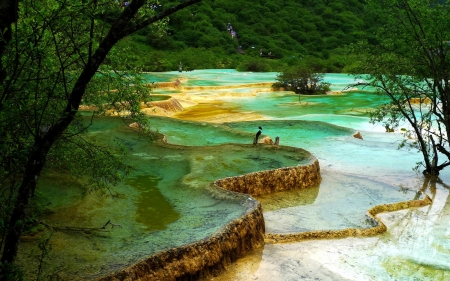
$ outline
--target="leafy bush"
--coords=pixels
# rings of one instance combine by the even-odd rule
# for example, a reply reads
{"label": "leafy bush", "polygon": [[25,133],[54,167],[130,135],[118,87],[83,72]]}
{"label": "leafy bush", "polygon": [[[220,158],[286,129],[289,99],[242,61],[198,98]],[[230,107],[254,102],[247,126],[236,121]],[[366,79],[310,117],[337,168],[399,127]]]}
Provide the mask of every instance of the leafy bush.
{"label": "leafy bush", "polygon": [[269,66],[266,64],[261,60],[252,60],[243,63],[239,65],[237,69],[240,71],[263,72],[265,72],[269,71]]}
{"label": "leafy bush", "polygon": [[310,68],[306,66],[298,66],[300,67],[286,69],[284,72],[280,73],[277,77],[278,82],[274,84],[273,88],[283,88],[286,90],[295,92],[297,94],[324,94],[330,90],[330,84],[326,82],[323,82],[323,74],[316,73]]}

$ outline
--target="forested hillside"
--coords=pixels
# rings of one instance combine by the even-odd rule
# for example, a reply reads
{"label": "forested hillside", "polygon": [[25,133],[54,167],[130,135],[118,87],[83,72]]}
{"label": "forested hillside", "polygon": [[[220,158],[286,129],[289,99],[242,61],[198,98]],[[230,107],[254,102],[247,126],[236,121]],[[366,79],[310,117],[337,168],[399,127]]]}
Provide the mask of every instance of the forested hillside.
{"label": "forested hillside", "polygon": [[[187,69],[204,68],[234,68],[257,71],[269,71],[287,64],[295,64],[302,60],[314,61],[317,66],[328,72],[340,72],[346,63],[343,58],[344,46],[365,38],[372,40],[372,32],[377,26],[378,18],[365,14],[365,0],[244,0],[237,1],[227,0],[205,0],[201,3],[178,13],[169,20],[167,33],[160,36],[155,35],[150,29],[139,33],[122,45],[131,46],[132,52],[136,54],[135,61],[130,61],[130,65],[142,66],[145,70],[156,71],[176,70],[180,61]],[[165,9],[173,5],[173,1],[161,1],[159,9]],[[228,24],[237,35],[232,36]],[[262,48],[262,60],[260,54]]]}

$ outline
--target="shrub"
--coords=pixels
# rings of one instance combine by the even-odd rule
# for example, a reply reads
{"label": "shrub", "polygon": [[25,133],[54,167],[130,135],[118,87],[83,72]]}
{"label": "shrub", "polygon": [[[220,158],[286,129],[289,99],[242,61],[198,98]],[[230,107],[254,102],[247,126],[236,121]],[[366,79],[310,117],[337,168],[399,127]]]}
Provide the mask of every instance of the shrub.
{"label": "shrub", "polygon": [[290,91],[293,91],[297,94],[323,94],[330,90],[330,84],[326,82],[323,82],[323,74],[315,73],[310,67],[306,66],[299,66],[295,68],[290,68],[281,73],[277,77],[278,82],[274,84],[273,88],[283,88]]}

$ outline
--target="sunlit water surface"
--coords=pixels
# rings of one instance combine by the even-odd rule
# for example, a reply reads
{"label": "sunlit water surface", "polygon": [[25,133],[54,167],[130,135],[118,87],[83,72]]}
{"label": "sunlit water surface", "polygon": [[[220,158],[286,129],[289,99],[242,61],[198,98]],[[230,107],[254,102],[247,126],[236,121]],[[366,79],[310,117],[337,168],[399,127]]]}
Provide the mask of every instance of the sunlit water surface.
{"label": "sunlit water surface", "polygon": [[[231,70],[196,70],[192,72],[147,73],[149,82],[169,82],[179,79],[183,86],[197,87],[214,86],[218,89],[184,90],[155,89],[155,95],[189,96],[214,101],[214,108],[207,104],[198,104],[171,118],[152,117],[151,126],[167,137],[168,144],[155,143],[130,131],[116,117],[96,120],[89,133],[103,143],[115,140],[127,147],[130,153],[127,161],[135,167],[130,178],[113,190],[115,197],[90,193],[82,198],[79,191],[66,188],[65,179],[57,175],[47,175],[44,179],[44,195],[51,197],[55,213],[49,215],[47,220],[55,224],[83,227],[99,227],[109,220],[122,226],[107,232],[82,232],[58,231],[53,234],[51,255],[56,271],[91,278],[125,266],[155,252],[199,240],[215,232],[225,223],[239,216],[245,211],[242,203],[246,196],[223,195],[220,200],[208,189],[209,183],[219,178],[302,163],[303,156],[278,155],[249,146],[243,148],[234,144],[250,145],[259,125],[263,127],[262,136],[279,137],[281,145],[303,148],[319,158],[323,180],[319,186],[303,190],[296,190],[257,197],[262,202],[267,232],[278,233],[371,226],[364,215],[368,208],[380,204],[415,199],[417,189],[423,189],[435,200],[432,206],[381,215],[388,226],[388,233],[370,238],[352,238],[272,245],[256,250],[232,265],[214,280],[446,280],[450,278],[450,212],[448,190],[443,184],[450,184],[450,171],[445,171],[441,176],[443,183],[431,187],[411,169],[421,158],[418,152],[396,149],[403,138],[402,133],[385,133],[383,128],[370,124],[367,111],[384,102],[383,98],[367,91],[353,91],[340,94],[317,96],[299,96],[289,92],[272,92],[268,89],[235,87],[239,85],[275,82],[276,73],[244,73]],[[343,74],[326,74],[325,81],[332,83],[332,91],[340,91],[355,80]],[[23,262],[34,263],[38,254],[31,243],[23,249]],[[361,132],[363,140],[351,137],[357,131]],[[241,120],[242,115],[252,117]]]}

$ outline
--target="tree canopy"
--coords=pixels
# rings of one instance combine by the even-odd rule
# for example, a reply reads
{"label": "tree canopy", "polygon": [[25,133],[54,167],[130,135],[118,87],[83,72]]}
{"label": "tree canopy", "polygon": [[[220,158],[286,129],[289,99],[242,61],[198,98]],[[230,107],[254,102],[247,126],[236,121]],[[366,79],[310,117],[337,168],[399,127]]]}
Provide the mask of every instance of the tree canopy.
{"label": "tree canopy", "polygon": [[282,88],[286,90],[295,92],[297,94],[325,94],[329,89],[330,84],[323,81],[324,74],[315,72],[313,69],[307,66],[300,66],[292,69],[288,69],[278,74],[277,79],[278,82],[273,85],[274,88]]}

